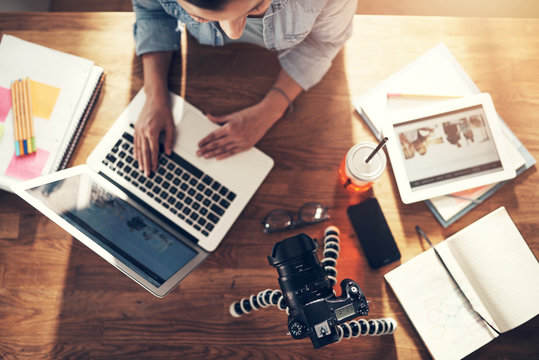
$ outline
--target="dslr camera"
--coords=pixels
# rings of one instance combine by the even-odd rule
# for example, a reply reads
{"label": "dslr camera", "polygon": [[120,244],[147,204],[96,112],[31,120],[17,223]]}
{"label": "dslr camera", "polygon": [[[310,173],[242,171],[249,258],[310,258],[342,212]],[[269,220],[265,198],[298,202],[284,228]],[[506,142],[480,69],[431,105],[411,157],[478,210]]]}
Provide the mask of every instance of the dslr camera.
{"label": "dslr camera", "polygon": [[310,338],[315,349],[339,341],[338,325],[360,316],[368,315],[369,308],[364,294],[359,286],[355,281],[348,279],[343,280],[340,285],[342,291],[341,296],[336,297],[327,272],[317,255],[318,244],[316,240],[303,233],[276,243],[273,248],[272,255],[268,257],[269,264],[277,270],[279,277],[278,281],[283,295],[289,308],[288,326],[290,334],[294,339]]}

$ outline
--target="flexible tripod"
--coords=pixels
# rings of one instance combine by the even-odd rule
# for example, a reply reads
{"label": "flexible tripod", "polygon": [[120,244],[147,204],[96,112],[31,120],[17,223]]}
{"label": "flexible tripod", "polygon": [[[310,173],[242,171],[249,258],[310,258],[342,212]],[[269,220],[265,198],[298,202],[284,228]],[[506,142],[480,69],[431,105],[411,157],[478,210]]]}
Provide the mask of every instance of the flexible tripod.
{"label": "flexible tripod", "polygon": [[[253,311],[271,306],[275,306],[289,314],[289,309],[286,303],[286,300],[280,290],[266,289],[231,304],[229,310],[232,317],[240,317]],[[336,326],[339,333],[339,342],[344,338],[357,337],[361,335],[367,335],[374,336],[391,334],[397,329],[397,324],[395,320],[390,318],[364,320],[366,319],[353,320]],[[337,274],[336,266],[340,250],[340,230],[335,226],[329,226],[324,233],[324,243],[323,258],[321,262],[333,287],[337,282],[336,278]]]}

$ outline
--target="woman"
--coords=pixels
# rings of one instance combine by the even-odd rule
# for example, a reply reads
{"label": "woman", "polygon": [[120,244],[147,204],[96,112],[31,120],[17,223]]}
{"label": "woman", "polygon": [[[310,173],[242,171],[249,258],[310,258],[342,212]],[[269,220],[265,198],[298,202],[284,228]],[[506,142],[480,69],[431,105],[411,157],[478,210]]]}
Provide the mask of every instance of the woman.
{"label": "woman", "polygon": [[177,30],[184,24],[188,32],[202,44],[217,46],[236,41],[253,43],[278,52],[281,70],[273,86],[259,103],[234,113],[222,116],[207,115],[211,121],[222,125],[199,142],[198,156],[221,159],[253,147],[282,115],[290,104],[300,93],[318,83],[329,68],[333,59],[352,32],[352,21],[358,0],[133,0],[136,21],[134,30],[137,54],[142,56],[146,102],[135,126],[135,155],[141,169],[147,174],[156,169],[158,160],[158,139],[160,132],[165,131],[165,153],[170,154],[173,145],[174,125],[168,98],[167,76],[172,52],[180,48],[180,36]]}

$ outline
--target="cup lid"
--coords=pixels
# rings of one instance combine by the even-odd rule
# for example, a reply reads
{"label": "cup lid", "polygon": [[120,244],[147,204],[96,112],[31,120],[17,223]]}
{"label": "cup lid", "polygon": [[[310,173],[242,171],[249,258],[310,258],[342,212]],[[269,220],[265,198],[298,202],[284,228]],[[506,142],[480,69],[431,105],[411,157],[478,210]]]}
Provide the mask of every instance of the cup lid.
{"label": "cup lid", "polygon": [[369,182],[378,179],[386,168],[386,157],[383,149],[379,150],[367,164],[365,161],[375,148],[376,148],[377,144],[369,142],[364,142],[355,145],[348,153],[346,160],[346,165],[350,173],[357,178],[363,181]]}

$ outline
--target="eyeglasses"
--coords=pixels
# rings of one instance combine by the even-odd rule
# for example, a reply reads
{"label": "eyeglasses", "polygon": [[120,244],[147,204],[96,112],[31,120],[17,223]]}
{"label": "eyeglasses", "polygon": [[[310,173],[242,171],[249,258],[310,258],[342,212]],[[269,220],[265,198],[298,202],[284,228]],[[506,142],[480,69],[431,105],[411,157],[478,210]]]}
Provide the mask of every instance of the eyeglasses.
{"label": "eyeglasses", "polygon": [[288,211],[280,209],[274,210],[267,214],[262,223],[263,224],[265,233],[273,233],[297,228],[312,224],[320,223],[329,219],[330,217],[327,211],[327,207],[325,207],[321,204],[317,202],[309,202],[302,205],[298,211],[297,216],[297,220],[295,220],[292,214]]}

